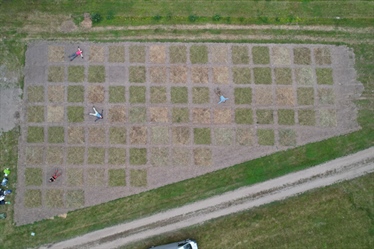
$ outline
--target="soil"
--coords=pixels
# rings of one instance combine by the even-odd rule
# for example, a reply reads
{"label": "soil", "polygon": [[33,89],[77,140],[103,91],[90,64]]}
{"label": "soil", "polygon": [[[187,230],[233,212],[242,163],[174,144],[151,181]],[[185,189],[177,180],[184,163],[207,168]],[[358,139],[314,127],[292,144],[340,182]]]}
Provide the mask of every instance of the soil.
{"label": "soil", "polygon": [[[78,58],[71,63],[66,56],[76,51],[76,43],[38,42],[29,44],[26,54],[25,79],[25,91],[21,116],[22,120],[19,152],[18,181],[15,209],[15,220],[17,225],[29,223],[74,210],[70,203],[69,190],[84,191],[83,207],[91,206],[204,174],[282,150],[354,131],[360,128],[356,120],[357,109],[352,100],[359,97],[364,86],[355,80],[354,53],[344,46],[317,45],[273,44],[260,44],[269,48],[270,54],[270,64],[255,67],[275,69],[274,61],[284,63],[285,50],[289,55],[291,64],[276,66],[290,68],[292,72],[292,84],[279,87],[276,83],[272,72],[271,84],[266,86],[271,92],[272,101],[267,102],[252,95],[252,103],[235,104],[235,92],[241,93],[246,88],[255,95],[262,85],[254,84],[252,71],[250,84],[233,84],[232,67],[253,68],[252,55],[247,64],[233,64],[231,48],[235,45],[230,43],[222,44],[213,43],[195,44],[207,46],[208,56],[208,64],[191,65],[189,48],[194,44],[184,43],[127,43],[105,44],[83,43],[79,44],[85,54],[85,59]],[[313,89],[316,96],[319,89],[331,89],[334,95],[333,102],[315,103],[307,108],[315,110],[315,126],[299,125],[298,112],[306,107],[297,105],[297,88],[302,86],[295,76],[297,70],[306,67],[313,72],[302,76]],[[114,188],[109,186],[108,168],[110,141],[109,133],[112,127],[124,128],[126,141],[114,146],[126,150],[125,165],[111,165],[110,169],[125,169],[127,185]],[[27,106],[50,106],[47,89],[51,86],[59,86],[64,89],[62,102],[52,104],[65,110],[62,122],[45,118],[43,123],[30,123],[25,119]],[[30,126],[43,127],[46,133],[51,126],[65,127],[64,139],[62,143],[50,145],[46,135],[43,143],[27,143],[27,131]],[[33,166],[43,169],[42,186],[25,186],[24,172],[31,162],[25,155],[24,150],[33,148],[41,148],[41,163]],[[47,181],[51,170],[55,165],[49,165],[46,160],[45,148],[59,145],[63,150],[63,163],[57,166],[63,171],[63,175],[52,185]],[[27,191],[38,189],[45,195],[46,190],[57,188],[63,192],[64,199],[46,203],[44,195],[40,206],[33,208],[25,207]],[[169,46],[182,45],[186,48],[187,63],[170,64]],[[72,103],[67,101],[66,91],[70,85],[84,86],[85,98],[83,103]],[[333,68],[333,85],[318,85],[316,81],[315,68]],[[310,50],[311,64],[306,66],[293,63],[293,49],[306,47]],[[79,65],[85,68],[84,82],[79,83],[67,82],[68,67],[72,65]],[[188,103],[171,104],[171,87],[186,87],[188,91]],[[125,86],[125,102],[113,104],[109,103],[109,86]],[[129,83],[129,66],[140,66],[146,69],[145,83]],[[193,87],[209,87],[209,104],[193,104]],[[211,144],[195,144],[193,128],[211,128]],[[292,109],[295,113],[295,125],[279,125],[277,113],[278,109]],[[105,68],[105,82],[89,83],[88,70],[92,65]],[[125,62],[108,62],[109,46],[124,46]],[[151,103],[151,86],[166,87],[167,103]],[[85,115],[82,122],[69,122],[66,109],[73,106],[84,108]],[[170,138],[167,144],[160,144],[159,139],[152,139],[152,129],[156,126],[167,127]],[[76,187],[69,185],[67,170],[83,169],[83,183]],[[166,69],[166,81],[159,83],[151,82],[150,67],[161,66]],[[260,109],[274,111],[273,124],[257,124],[256,111]],[[64,68],[63,82],[48,82],[48,70],[51,65]],[[129,123],[129,110],[136,107],[146,109],[146,120],[139,120],[140,124]],[[44,87],[44,100],[37,103],[28,100],[28,89],[35,86]],[[64,62],[48,61],[49,46],[64,48],[65,58]],[[129,49],[135,46],[145,48],[145,62],[131,63]],[[330,52],[331,64],[317,65],[313,51],[321,48]],[[131,104],[130,87],[145,87],[145,103],[141,102]],[[252,110],[253,118],[246,119],[249,124],[235,124],[235,112],[239,108]],[[183,123],[173,122],[172,107],[189,108],[189,120],[179,119]],[[196,77],[202,81],[197,83],[191,72],[194,67],[208,68],[207,83],[204,77]],[[139,165],[130,165],[130,149],[140,149],[146,153],[143,158],[134,159]],[[258,138],[258,130],[269,130],[272,136],[267,143],[273,144],[264,146],[260,145],[265,138]],[[86,115],[92,111],[93,104],[99,111],[104,110],[104,119],[94,122],[94,117]],[[292,130],[288,134],[297,134],[286,141],[280,141],[280,129]],[[218,104],[219,99],[213,90],[218,86],[225,97],[230,99],[224,103]],[[335,120],[319,120],[328,113],[321,110],[335,110]],[[100,47],[100,53],[95,53],[96,62],[89,62],[91,49]],[[84,135],[73,139],[71,133],[73,128],[84,131]],[[281,59],[270,52],[277,47],[282,47]],[[103,136],[102,140],[93,139],[92,127],[101,132],[96,136]],[[249,53],[256,44],[241,44]],[[277,106],[277,97],[285,96],[282,106]],[[131,172],[136,169],[142,170],[141,174],[133,174],[136,179],[131,179]],[[222,54],[216,54],[216,46],[226,48]],[[165,56],[155,57],[155,51],[161,50],[165,52]],[[91,150],[100,152],[97,158],[89,155]],[[159,166],[160,162],[168,161],[169,167]],[[132,128],[136,126],[143,127],[140,133]],[[215,53],[214,60],[210,60],[212,53]],[[217,135],[217,131],[224,131],[224,134]],[[153,150],[156,146],[163,151]],[[328,63],[328,58],[322,61]]]}
{"label": "soil", "polygon": [[106,248],[119,248],[134,242],[165,233],[192,226],[202,224],[209,220],[239,212],[255,207],[261,206],[276,201],[280,201],[290,197],[295,196],[310,190],[327,186],[346,180],[352,179],[374,171],[374,147],[352,155],[337,159],[321,165],[305,170],[290,174],[248,187],[243,188],[174,209],[170,210],[147,217],[97,231],[69,240],[40,247],[40,249],[68,249],[89,248],[93,249]]}

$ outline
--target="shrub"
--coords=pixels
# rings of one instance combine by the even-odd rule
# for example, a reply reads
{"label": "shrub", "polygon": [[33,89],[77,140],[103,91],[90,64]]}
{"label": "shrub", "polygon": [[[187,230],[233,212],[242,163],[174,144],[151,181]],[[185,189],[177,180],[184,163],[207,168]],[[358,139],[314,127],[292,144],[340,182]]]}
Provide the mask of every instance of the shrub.
{"label": "shrub", "polygon": [[193,14],[191,14],[191,16],[190,14],[188,18],[190,22],[195,22],[198,18],[199,17]]}
{"label": "shrub", "polygon": [[221,17],[219,14],[215,14],[212,19],[214,20],[212,21],[218,21],[222,18]]}
{"label": "shrub", "polygon": [[91,19],[93,24],[101,22],[102,18],[101,14],[99,13],[94,13],[91,15]]}
{"label": "shrub", "polygon": [[160,15],[155,15],[154,17],[153,15],[153,20],[158,21],[162,18]]}
{"label": "shrub", "polygon": [[231,22],[231,17],[226,17],[226,23],[230,24]]}

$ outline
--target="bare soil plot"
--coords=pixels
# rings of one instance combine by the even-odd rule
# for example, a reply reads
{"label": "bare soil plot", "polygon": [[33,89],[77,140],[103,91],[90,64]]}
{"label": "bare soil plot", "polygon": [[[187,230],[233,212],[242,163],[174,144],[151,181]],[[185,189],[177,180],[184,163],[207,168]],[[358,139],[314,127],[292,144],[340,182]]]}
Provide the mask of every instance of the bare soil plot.
{"label": "bare soil plot", "polygon": [[[351,102],[363,90],[354,77],[352,52],[342,46],[316,45],[233,44],[135,43],[98,44],[81,43],[89,55],[82,60],[71,62],[67,60],[68,43],[41,42],[29,48],[26,64],[32,68],[36,61],[46,69],[38,77],[42,81],[25,81],[23,122],[21,128],[20,157],[18,171],[19,177],[15,215],[16,224],[24,224],[79,208],[111,200],[203,174],[273,152],[353,131],[359,128],[356,119],[356,108]],[[47,179],[56,167],[64,173],[52,186]],[[95,118],[88,115],[93,106],[104,113],[104,118],[95,122]],[[219,98],[214,91],[217,87],[228,100],[218,105]],[[38,53],[39,48],[49,51],[44,54]]]}

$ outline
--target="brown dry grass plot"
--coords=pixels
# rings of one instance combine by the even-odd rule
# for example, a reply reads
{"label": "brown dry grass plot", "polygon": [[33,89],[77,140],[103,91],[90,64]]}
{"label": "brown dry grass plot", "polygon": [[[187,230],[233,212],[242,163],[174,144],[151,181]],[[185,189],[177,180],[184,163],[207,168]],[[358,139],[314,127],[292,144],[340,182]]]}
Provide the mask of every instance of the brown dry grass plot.
{"label": "brown dry grass plot", "polygon": [[64,102],[65,91],[65,87],[61,85],[49,85],[48,88],[48,98],[49,102],[58,103]]}
{"label": "brown dry grass plot", "polygon": [[102,86],[88,86],[88,101],[91,103],[103,103],[105,98],[104,97],[104,87]]}
{"label": "brown dry grass plot", "polygon": [[62,66],[50,66],[48,69],[48,81],[51,82],[63,82],[64,80],[64,67]]}
{"label": "brown dry grass plot", "polygon": [[151,156],[150,161],[153,166],[169,166],[170,164],[170,157],[169,148],[160,148],[156,147],[151,149]]}
{"label": "brown dry grass plot", "polygon": [[145,123],[146,121],[146,108],[144,107],[130,107],[129,114],[129,122],[132,123]]}
{"label": "brown dry grass plot", "polygon": [[213,115],[214,123],[217,124],[231,124],[232,122],[232,110],[228,108],[216,108],[215,110],[214,108]]}
{"label": "brown dry grass plot", "polygon": [[151,127],[151,143],[154,144],[160,145],[163,144],[169,144],[169,132],[168,127],[158,126],[156,127]]}
{"label": "brown dry grass plot", "polygon": [[60,189],[48,189],[44,197],[45,203],[46,206],[50,208],[62,208],[64,207],[64,203],[63,199],[64,195],[64,191]]}
{"label": "brown dry grass plot", "polygon": [[111,169],[108,171],[109,179],[109,185],[110,187],[125,186],[126,184],[126,173],[124,169]]}
{"label": "brown dry grass plot", "polygon": [[190,129],[189,127],[185,127],[182,126],[178,127],[172,127],[172,143],[175,145],[186,145],[191,143],[191,134]]}
{"label": "brown dry grass plot", "polygon": [[66,202],[66,208],[79,208],[83,207],[85,203],[85,199],[84,190],[70,190],[65,193]]}
{"label": "brown dry grass plot", "polygon": [[105,161],[105,148],[95,147],[89,147],[88,150],[88,156],[87,163],[90,164],[99,164],[103,165]]}
{"label": "brown dry grass plot", "polygon": [[110,127],[109,130],[109,140],[110,144],[126,144],[126,128],[124,127]]}
{"label": "brown dry grass plot", "polygon": [[233,144],[234,138],[234,133],[232,129],[233,128],[216,128],[212,131],[214,131],[214,144],[220,146],[230,146]]}
{"label": "brown dry grass plot", "polygon": [[213,45],[211,46],[210,47],[210,62],[214,64],[227,64],[228,62],[228,47],[226,46],[217,45]]}
{"label": "brown dry grass plot", "polygon": [[297,99],[298,105],[314,105],[314,89],[312,88],[297,88]]}
{"label": "brown dry grass plot", "polygon": [[253,63],[256,64],[268,64],[270,63],[269,48],[265,46],[254,46],[252,49]]}
{"label": "brown dry grass plot", "polygon": [[147,127],[135,126],[131,128],[130,133],[130,143],[133,144],[147,144]]}
{"label": "brown dry grass plot", "polygon": [[27,189],[24,196],[24,206],[27,208],[33,208],[40,207],[42,204],[42,195],[41,190],[33,189]]}
{"label": "brown dry grass plot", "polygon": [[171,83],[183,83],[183,84],[187,83],[187,74],[188,70],[187,67],[183,66],[171,66],[170,69],[170,75],[169,79]]}
{"label": "brown dry grass plot", "polygon": [[84,86],[68,86],[68,99],[67,97],[68,102],[73,103],[80,103],[84,102]]}
{"label": "brown dry grass plot", "polygon": [[291,63],[291,58],[289,49],[286,47],[274,47],[272,50],[272,60],[275,65],[290,65]]}
{"label": "brown dry grass plot", "polygon": [[329,88],[318,88],[318,100],[319,104],[324,105],[333,105],[335,102],[335,98],[333,89]]}
{"label": "brown dry grass plot", "polygon": [[134,45],[129,47],[129,55],[130,63],[145,63],[145,57],[146,55],[145,46],[142,46]]}
{"label": "brown dry grass plot", "polygon": [[105,143],[106,139],[105,129],[102,127],[89,127],[88,130],[88,140],[90,144],[94,144]]}
{"label": "brown dry grass plot", "polygon": [[252,146],[255,142],[255,132],[253,128],[238,128],[236,131],[236,142],[238,145],[245,146]]}
{"label": "brown dry grass plot", "polygon": [[63,46],[48,46],[48,61],[51,62],[64,62],[65,60],[65,50]]}
{"label": "brown dry grass plot", "polygon": [[109,46],[109,53],[108,62],[115,63],[121,63],[125,62],[125,47],[123,46]]}
{"label": "brown dry grass plot", "polygon": [[203,45],[192,45],[190,48],[190,60],[192,64],[206,64],[208,61],[208,51],[207,46]]}
{"label": "brown dry grass plot", "polygon": [[145,170],[131,170],[130,173],[130,182],[131,186],[136,187],[146,187],[147,185],[147,171]]}
{"label": "brown dry grass plot", "polygon": [[147,162],[147,149],[145,148],[130,148],[129,153],[130,151],[130,165],[145,165]]}
{"label": "brown dry grass plot", "polygon": [[130,66],[129,69],[129,81],[132,83],[142,83],[146,82],[146,68],[143,66]]}
{"label": "brown dry grass plot", "polygon": [[42,168],[26,168],[25,171],[25,182],[26,186],[41,186],[43,182],[43,172]]}
{"label": "brown dry grass plot", "polygon": [[256,87],[254,90],[254,100],[257,105],[261,105],[265,106],[272,105],[273,103],[273,96],[272,87],[267,87],[263,86],[265,87]]}
{"label": "brown dry grass plot", "polygon": [[100,169],[92,168],[86,170],[87,178],[86,177],[88,186],[97,187],[101,187],[106,185],[105,178],[105,171],[104,169]]}
{"label": "brown dry grass plot", "polygon": [[302,68],[297,68],[295,69],[296,81],[298,85],[311,86],[314,84],[315,80],[313,76],[313,69],[309,67],[304,67]]}
{"label": "brown dry grass plot", "polygon": [[251,82],[251,72],[250,68],[240,67],[234,67],[232,70],[233,78],[233,82],[237,84],[250,84]]}
{"label": "brown dry grass plot", "polygon": [[186,63],[187,61],[187,47],[185,46],[170,46],[169,49],[170,58],[170,62],[171,64],[182,63]]}
{"label": "brown dry grass plot", "polygon": [[126,120],[126,108],[123,106],[117,105],[119,106],[112,106],[109,110],[109,120],[111,123],[115,123],[119,122],[120,123],[124,123]]}
{"label": "brown dry grass plot", "polygon": [[193,150],[194,156],[194,164],[198,166],[211,166],[212,164],[212,151],[208,148],[196,148]]}
{"label": "brown dry grass plot", "polygon": [[26,163],[29,165],[38,165],[42,164],[43,160],[43,155],[45,150],[44,147],[36,146],[30,147],[32,146],[28,146],[27,148],[26,146]]}
{"label": "brown dry grass plot", "polygon": [[172,122],[175,123],[188,123],[189,121],[189,108],[173,108],[172,111]]}
{"label": "brown dry grass plot", "polygon": [[193,83],[208,83],[209,78],[208,73],[209,71],[207,67],[192,67],[191,70],[191,79]]}
{"label": "brown dry grass plot", "polygon": [[177,147],[173,147],[172,152],[172,165],[179,166],[189,166],[191,163],[191,150],[188,148]]}
{"label": "brown dry grass plot", "polygon": [[284,106],[294,106],[295,104],[295,98],[294,94],[293,89],[292,87],[277,87],[276,90],[276,99],[277,105]]}
{"label": "brown dry grass plot", "polygon": [[309,48],[305,47],[301,47],[299,48],[295,48],[293,49],[294,55],[294,63],[297,64],[306,65],[310,65],[311,63],[311,52]]}
{"label": "brown dry grass plot", "polygon": [[85,148],[83,147],[68,147],[67,150],[67,160],[66,158],[67,164],[74,165],[82,165],[84,162],[84,158]]}
{"label": "brown dry grass plot", "polygon": [[68,81],[71,82],[77,83],[79,82],[83,82],[85,78],[85,67],[83,66],[69,66],[68,69]]}
{"label": "brown dry grass plot", "polygon": [[51,123],[58,122],[63,122],[64,118],[64,107],[62,106],[47,106],[47,122]]}
{"label": "brown dry grass plot", "polygon": [[193,123],[208,124],[210,123],[210,109],[206,108],[194,108],[192,109]]}
{"label": "brown dry grass plot", "polygon": [[167,99],[166,92],[166,87],[151,87],[150,90],[150,102],[153,103],[166,103]]}
{"label": "brown dry grass plot", "polygon": [[44,86],[29,86],[27,89],[27,100],[29,103],[44,102]]}
{"label": "brown dry grass plot", "polygon": [[164,64],[166,61],[166,50],[165,46],[159,45],[151,45],[149,49],[149,59],[151,63],[153,63]]}
{"label": "brown dry grass plot", "polygon": [[274,122],[273,110],[256,110],[257,122],[259,124],[273,124]]}
{"label": "brown dry grass plot", "polygon": [[140,86],[130,86],[129,89],[130,99],[129,99],[131,104],[138,103],[145,103],[146,101],[146,87]]}
{"label": "brown dry grass plot", "polygon": [[150,67],[149,69],[150,81],[153,83],[166,83],[167,79],[167,72],[166,67]]}
{"label": "brown dry grass plot", "polygon": [[85,142],[85,132],[84,127],[74,126],[72,127],[68,127],[68,134],[67,132],[68,138],[68,144],[84,144]]}
{"label": "brown dry grass plot", "polygon": [[232,56],[232,63],[235,64],[249,64],[249,60],[250,60],[248,48],[247,46],[232,46],[232,52],[231,50]]}
{"label": "brown dry grass plot", "polygon": [[27,122],[34,122],[39,123],[44,122],[44,106],[29,106],[27,109]]}
{"label": "brown dry grass plot", "polygon": [[280,145],[287,146],[296,146],[296,133],[294,130],[288,129],[280,129],[279,132],[279,141]]}
{"label": "brown dry grass plot", "polygon": [[69,168],[65,170],[66,174],[66,182],[68,186],[73,187],[79,187],[84,185],[84,173],[83,169],[79,168]]}
{"label": "brown dry grass plot", "polygon": [[193,87],[192,90],[192,102],[195,104],[206,104],[210,102],[209,95],[209,88],[207,87]]}
{"label": "brown dry grass plot", "polygon": [[104,66],[96,65],[94,66],[89,66],[88,71],[88,82],[93,83],[101,83],[105,82],[106,75],[105,71],[105,67]]}
{"label": "brown dry grass plot", "polygon": [[321,109],[323,110],[319,110],[319,126],[324,127],[336,127],[337,125],[337,123],[336,110],[332,109]]}
{"label": "brown dry grass plot", "polygon": [[168,108],[166,107],[151,107],[149,108],[150,116],[150,121],[152,122],[161,123],[165,123],[169,121],[168,118]]}
{"label": "brown dry grass plot", "polygon": [[46,164],[49,165],[59,165],[63,164],[64,154],[64,147],[57,146],[52,147],[50,145],[47,149],[46,154]]}
{"label": "brown dry grass plot", "polygon": [[48,128],[48,142],[51,143],[64,143],[64,127],[62,126],[51,126],[49,127]]}
{"label": "brown dry grass plot", "polygon": [[285,85],[291,85],[293,81],[292,78],[292,73],[291,68],[275,68],[274,70],[275,78],[275,82],[276,84]]}
{"label": "brown dry grass plot", "polygon": [[229,71],[228,67],[217,67],[213,68],[213,83],[220,84],[228,84],[229,82]]}
{"label": "brown dry grass plot", "polygon": [[27,142],[30,143],[39,143],[44,142],[44,127],[30,126],[27,129]]}
{"label": "brown dry grass plot", "polygon": [[310,126],[314,126],[316,122],[315,121],[315,110],[309,109],[301,109],[299,110],[298,111],[298,116],[299,124],[301,125]]}
{"label": "brown dry grass plot", "polygon": [[109,148],[108,151],[108,164],[115,165],[125,165],[126,161],[126,149],[124,148]]}
{"label": "brown dry grass plot", "polygon": [[315,61],[317,65],[330,65],[331,63],[331,56],[330,49],[325,47],[321,48],[316,48],[314,49],[314,53]]}
{"label": "brown dry grass plot", "polygon": [[105,47],[101,46],[92,46],[90,47],[89,62],[104,62],[105,58]]}

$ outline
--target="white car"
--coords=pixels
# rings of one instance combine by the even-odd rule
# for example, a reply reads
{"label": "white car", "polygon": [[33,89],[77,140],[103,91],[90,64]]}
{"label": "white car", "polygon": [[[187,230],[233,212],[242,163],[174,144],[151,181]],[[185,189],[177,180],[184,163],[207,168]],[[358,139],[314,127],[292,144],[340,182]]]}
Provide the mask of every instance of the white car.
{"label": "white car", "polygon": [[186,239],[186,240],[178,242],[176,242],[168,244],[156,246],[150,247],[153,249],[198,249],[198,246],[196,241],[190,239]]}

